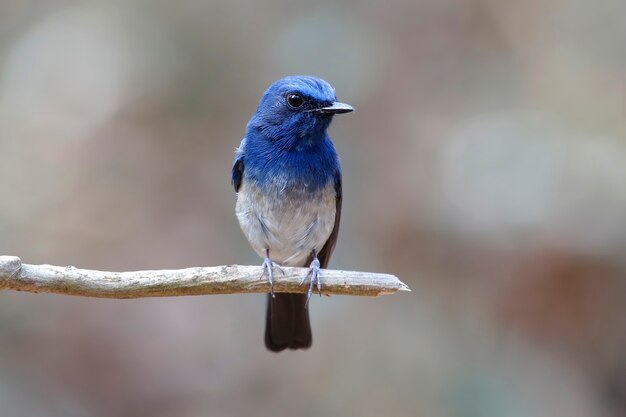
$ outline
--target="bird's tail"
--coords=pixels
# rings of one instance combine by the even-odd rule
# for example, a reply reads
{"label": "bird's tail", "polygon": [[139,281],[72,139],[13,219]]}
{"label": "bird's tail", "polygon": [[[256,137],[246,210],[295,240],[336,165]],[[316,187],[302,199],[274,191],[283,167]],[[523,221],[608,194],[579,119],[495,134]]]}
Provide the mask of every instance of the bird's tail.
{"label": "bird's tail", "polygon": [[308,309],[305,308],[306,298],[306,294],[288,293],[277,293],[274,298],[268,293],[268,300],[266,320],[265,339],[265,344],[268,349],[275,352],[279,352],[287,348],[292,349],[306,349],[310,347],[312,343],[312,335],[309,318]]}

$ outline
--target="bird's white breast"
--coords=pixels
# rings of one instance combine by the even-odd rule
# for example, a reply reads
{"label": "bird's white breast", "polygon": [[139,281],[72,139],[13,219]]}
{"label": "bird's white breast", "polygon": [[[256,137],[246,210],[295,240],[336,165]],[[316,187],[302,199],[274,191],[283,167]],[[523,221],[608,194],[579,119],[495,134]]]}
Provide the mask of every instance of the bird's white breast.
{"label": "bird's white breast", "polygon": [[326,186],[314,191],[307,190],[305,186],[300,189],[283,190],[277,187],[262,191],[259,187],[243,179],[237,195],[236,214],[243,232],[258,255],[264,258],[266,249],[270,249],[270,257],[273,261],[286,266],[303,266],[312,250],[319,252],[327,241],[333,229],[336,212],[336,193],[332,180]]}

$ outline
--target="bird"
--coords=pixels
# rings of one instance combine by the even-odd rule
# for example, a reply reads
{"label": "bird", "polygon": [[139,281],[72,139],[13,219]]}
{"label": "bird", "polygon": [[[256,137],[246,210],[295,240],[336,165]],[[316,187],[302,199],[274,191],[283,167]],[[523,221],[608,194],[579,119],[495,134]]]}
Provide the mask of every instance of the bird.
{"label": "bird", "polygon": [[[232,184],[236,193],[235,211],[240,227],[253,249],[263,260],[263,275],[267,274],[270,286],[267,303],[264,342],[269,351],[278,352],[288,349],[307,349],[313,344],[308,309],[309,300],[315,288],[321,294],[321,269],[326,268],[337,241],[342,205],[342,174],[338,154],[327,132],[334,115],[352,112],[354,108],[348,104],[337,101],[335,90],[327,81],[311,76],[288,76],[273,83],[263,94],[256,111],[247,124],[246,133],[236,151],[232,171]],[[303,282],[310,277],[308,294],[290,293],[273,293],[274,269],[282,266],[309,267]]]}

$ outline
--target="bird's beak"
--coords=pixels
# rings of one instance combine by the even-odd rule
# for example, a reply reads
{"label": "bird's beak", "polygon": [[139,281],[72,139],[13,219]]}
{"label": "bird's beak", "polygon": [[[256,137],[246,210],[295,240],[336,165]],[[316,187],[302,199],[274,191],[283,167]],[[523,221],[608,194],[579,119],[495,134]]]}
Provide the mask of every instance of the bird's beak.
{"label": "bird's beak", "polygon": [[311,110],[312,113],[319,114],[337,114],[348,113],[354,111],[354,109],[351,105],[344,103],[338,102],[334,102],[329,106],[323,107],[316,109]]}

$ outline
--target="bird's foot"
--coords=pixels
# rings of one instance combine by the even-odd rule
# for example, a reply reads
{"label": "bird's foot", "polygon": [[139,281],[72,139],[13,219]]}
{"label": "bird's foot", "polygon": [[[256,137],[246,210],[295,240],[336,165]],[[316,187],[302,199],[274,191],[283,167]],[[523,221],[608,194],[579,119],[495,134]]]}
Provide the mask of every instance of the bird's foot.
{"label": "bird's foot", "polygon": [[274,291],[274,280],[273,269],[276,268],[284,275],[284,272],[277,263],[273,262],[269,257],[269,252],[267,249],[266,254],[262,265],[263,271],[261,277],[267,272],[270,286],[270,290],[272,298],[276,297],[275,296]]}
{"label": "bird's foot", "polygon": [[310,299],[313,293],[315,287],[316,287],[320,296],[321,296],[321,282],[320,278],[321,272],[321,266],[317,256],[315,256],[309,267],[309,270],[306,276],[302,280],[300,286],[310,275],[310,285],[307,294],[307,299],[305,304],[305,308],[307,307]]}

